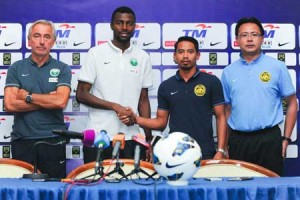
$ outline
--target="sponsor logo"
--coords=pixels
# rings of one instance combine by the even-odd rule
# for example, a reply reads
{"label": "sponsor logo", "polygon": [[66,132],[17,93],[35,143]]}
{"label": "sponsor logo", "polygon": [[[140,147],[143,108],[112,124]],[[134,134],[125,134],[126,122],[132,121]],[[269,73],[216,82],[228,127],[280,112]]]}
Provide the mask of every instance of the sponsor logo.
{"label": "sponsor logo", "polygon": [[179,92],[177,91],[169,93],[172,95],[173,95]]}
{"label": "sponsor logo", "polygon": [[281,61],[285,62],[285,53],[278,53],[277,55],[277,59]]}
{"label": "sponsor logo", "polygon": [[74,41],[73,46],[78,46],[86,42],[82,42],[76,43]]}
{"label": "sponsor logo", "polygon": [[4,135],[4,139],[12,138],[11,137],[9,134],[8,136]]}
{"label": "sponsor logo", "polygon": [[15,44],[17,42],[6,43],[5,41],[4,46],[9,46]]}
{"label": "sponsor logo", "polygon": [[3,65],[11,65],[11,53],[3,53]]}
{"label": "sponsor logo", "polygon": [[143,46],[148,46],[154,43],[155,42],[151,42],[147,43],[143,42]]}
{"label": "sponsor logo", "polygon": [[31,74],[22,74],[22,77],[29,76]]}
{"label": "sponsor logo", "polygon": [[172,168],[185,164],[183,163],[178,164],[174,165],[170,165],[167,161],[166,166],[168,168]]}
{"label": "sponsor logo", "polygon": [[73,53],[72,56],[72,64],[75,65],[80,65],[80,53]]}
{"label": "sponsor logo", "polygon": [[210,42],[210,46],[215,46],[221,43],[222,42],[218,42],[214,43]]}
{"label": "sponsor logo", "polygon": [[104,64],[108,64],[112,62],[104,62]]}
{"label": "sponsor logo", "polygon": [[279,47],[284,46],[290,43],[288,42],[284,43],[278,43],[278,45]]}
{"label": "sponsor logo", "polygon": [[217,65],[217,53],[209,53],[209,64],[212,65]]}
{"label": "sponsor logo", "polygon": [[10,146],[3,146],[2,149],[2,157],[5,158],[10,158]]}

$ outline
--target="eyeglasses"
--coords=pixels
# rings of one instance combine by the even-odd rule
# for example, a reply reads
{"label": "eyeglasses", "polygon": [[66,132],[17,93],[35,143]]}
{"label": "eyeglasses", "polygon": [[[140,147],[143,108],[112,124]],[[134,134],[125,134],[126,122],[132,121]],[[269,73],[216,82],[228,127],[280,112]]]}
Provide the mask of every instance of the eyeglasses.
{"label": "eyeglasses", "polygon": [[245,39],[249,37],[250,35],[251,37],[252,38],[256,38],[261,37],[261,34],[257,33],[258,32],[253,32],[249,33],[247,32],[243,32],[245,33],[240,33],[242,34],[238,35],[238,38]]}

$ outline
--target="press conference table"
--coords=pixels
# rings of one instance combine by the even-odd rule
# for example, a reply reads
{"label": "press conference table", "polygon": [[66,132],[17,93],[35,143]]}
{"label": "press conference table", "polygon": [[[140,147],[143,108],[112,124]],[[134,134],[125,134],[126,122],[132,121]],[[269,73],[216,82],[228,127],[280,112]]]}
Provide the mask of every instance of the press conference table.
{"label": "press conference table", "polygon": [[[159,181],[152,185],[138,185],[129,180],[124,180],[119,183],[111,183],[103,182],[97,185],[89,186],[75,186],[71,188],[68,194],[68,199],[88,200],[93,199],[107,199],[138,200],[136,199],[154,200],[158,199],[165,200],[187,200],[210,199],[214,200],[219,199],[241,200],[246,199],[272,199],[285,200],[300,199],[300,177],[283,177],[281,178],[254,178],[253,180],[241,181],[228,181],[226,177],[221,181],[207,181],[202,178],[196,179],[191,179],[188,186],[171,186],[167,184],[165,180]],[[0,179],[0,198],[5,200],[14,199],[63,199],[63,195],[69,184],[60,182],[34,182],[29,179]],[[140,180],[136,180],[143,183],[150,183],[153,181]]]}

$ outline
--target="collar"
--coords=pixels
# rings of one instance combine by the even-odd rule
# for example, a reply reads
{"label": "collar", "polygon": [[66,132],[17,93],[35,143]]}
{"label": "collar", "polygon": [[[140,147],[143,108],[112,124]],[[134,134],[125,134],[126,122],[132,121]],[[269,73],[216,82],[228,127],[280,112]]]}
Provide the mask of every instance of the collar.
{"label": "collar", "polygon": [[[30,63],[33,65],[37,65],[37,63],[32,59],[32,55],[31,54],[28,58]],[[42,66],[46,65],[52,60],[52,56],[50,55],[49,54],[49,58]]]}
{"label": "collar", "polygon": [[[200,70],[198,68],[194,74],[190,79],[194,79],[200,74]],[[181,80],[183,80],[179,72],[179,69],[178,71],[177,69],[176,74],[175,76],[178,81]]]}
{"label": "collar", "polygon": [[[249,63],[247,64],[253,63],[257,63],[264,55],[265,54],[261,51],[260,55],[255,59],[253,60]],[[240,54],[240,58],[241,60],[244,64],[248,62],[243,58],[242,53],[240,53]]]}
{"label": "collar", "polygon": [[[113,44],[111,40],[109,40],[108,43],[111,48],[118,52],[122,52],[122,49],[119,48]],[[126,48],[124,52],[128,52],[132,50],[133,48],[133,46],[131,42],[130,41],[130,45],[127,49]]]}

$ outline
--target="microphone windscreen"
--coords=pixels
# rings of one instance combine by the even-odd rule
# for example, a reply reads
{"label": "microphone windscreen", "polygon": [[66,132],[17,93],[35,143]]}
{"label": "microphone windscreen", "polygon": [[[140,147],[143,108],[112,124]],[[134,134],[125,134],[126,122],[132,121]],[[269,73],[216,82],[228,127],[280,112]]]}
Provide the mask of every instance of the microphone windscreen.
{"label": "microphone windscreen", "polygon": [[120,149],[124,149],[125,145],[125,136],[123,133],[119,133],[113,137],[113,147],[117,141],[120,141],[121,143]]}
{"label": "microphone windscreen", "polygon": [[88,146],[89,147],[93,146],[95,139],[95,135],[96,135],[94,130],[92,129],[88,130],[85,130],[83,133],[83,137],[84,135],[82,142],[84,146]]}
{"label": "microphone windscreen", "polygon": [[147,148],[149,148],[150,145],[147,141],[146,143],[145,136],[143,134],[139,133],[138,134],[132,137],[132,141],[133,140],[138,143],[146,147]]}
{"label": "microphone windscreen", "polygon": [[103,130],[100,131],[100,132],[96,134],[95,140],[93,146],[95,147],[104,149],[109,147],[110,145],[110,139],[108,135],[107,136],[107,131]]}

